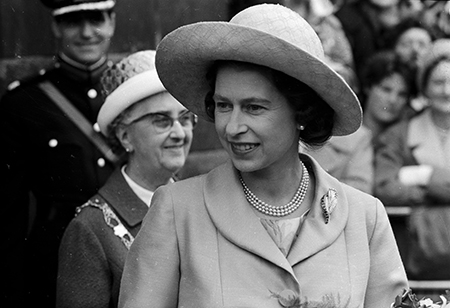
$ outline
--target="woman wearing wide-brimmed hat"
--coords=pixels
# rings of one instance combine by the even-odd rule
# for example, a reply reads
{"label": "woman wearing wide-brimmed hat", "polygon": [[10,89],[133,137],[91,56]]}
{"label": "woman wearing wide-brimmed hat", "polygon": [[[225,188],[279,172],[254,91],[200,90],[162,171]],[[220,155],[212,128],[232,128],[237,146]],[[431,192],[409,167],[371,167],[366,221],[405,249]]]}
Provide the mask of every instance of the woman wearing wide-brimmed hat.
{"label": "woman wearing wide-brimmed hat", "polygon": [[174,175],[184,165],[191,145],[196,117],[168,93],[159,79],[155,67],[155,50],[147,50],[134,53],[123,59],[105,72],[102,79],[102,84],[107,96],[97,118],[100,130],[109,139],[111,144],[127,152],[126,162],[115,171],[98,193],[77,209],[77,215],[69,224],[61,241],[57,285],[57,307],[117,307],[121,277],[126,256],[129,248],[140,228],[143,219],[148,210],[154,191],[160,186],[174,182]]}
{"label": "woman wearing wide-brimmed hat", "polygon": [[159,76],[170,93],[189,109],[200,116],[214,122],[219,138],[230,157],[229,161],[208,173],[157,190],[142,228],[130,250],[124,271],[119,302],[120,307],[310,307],[388,307],[398,293],[407,287],[406,276],[384,207],[377,199],[341,183],[329,175],[310,156],[298,154],[298,141],[312,146],[323,144],[332,135],[345,135],[354,132],[361,125],[361,109],[356,96],[339,75],[323,62],[323,50],[319,39],[307,22],[296,13],[280,5],[263,4],[251,7],[239,13],[229,22],[202,22],[181,27],[165,37],[157,48],[156,64]]}

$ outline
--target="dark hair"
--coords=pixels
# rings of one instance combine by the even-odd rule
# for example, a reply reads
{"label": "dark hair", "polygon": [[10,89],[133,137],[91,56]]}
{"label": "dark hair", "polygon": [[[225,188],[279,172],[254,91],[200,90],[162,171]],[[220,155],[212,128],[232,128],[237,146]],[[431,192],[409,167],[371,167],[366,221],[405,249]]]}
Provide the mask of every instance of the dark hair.
{"label": "dark hair", "polygon": [[[294,109],[296,113],[296,122],[305,128],[300,133],[300,139],[306,146],[313,147],[321,147],[332,135],[335,120],[334,119],[335,112],[317,93],[304,83],[282,72],[269,68],[272,76],[275,87],[282,93],[289,103]],[[207,94],[205,98],[205,111],[210,120],[214,122],[214,116],[215,104],[213,97],[215,90],[215,83],[218,68],[225,63],[235,62],[240,63],[237,61],[226,61],[218,60],[211,66],[206,75],[206,77],[211,89]]]}
{"label": "dark hair", "polygon": [[[369,88],[380,83],[386,78],[391,76],[394,74],[398,74],[404,78],[408,87],[408,96],[410,97],[413,93],[415,80],[408,67],[400,61],[394,51],[388,50],[390,51],[381,51],[376,53],[369,58],[364,68],[362,76],[362,89]],[[362,100],[362,106],[364,109],[366,99],[364,91],[361,91]]]}
{"label": "dark hair", "polygon": [[124,152],[125,149],[122,144],[118,138],[116,134],[119,128],[123,126],[125,126],[124,125],[123,121],[128,118],[128,117],[131,113],[131,110],[133,110],[136,104],[132,104],[132,105],[128,107],[117,116],[114,119],[107,127],[107,136],[106,140],[110,146],[113,151],[114,152],[118,153],[120,152]]}
{"label": "dark hair", "polygon": [[435,41],[435,37],[433,34],[432,30],[427,26],[417,17],[409,17],[402,21],[396,26],[389,30],[389,33],[386,34],[384,47],[387,49],[394,49],[400,38],[404,33],[411,29],[416,28],[422,29],[426,31],[430,35],[431,41]]}
{"label": "dark hair", "polygon": [[251,6],[252,6],[264,3],[268,3],[279,4],[281,0],[227,0],[228,4],[227,5],[227,9],[228,19],[230,19],[238,13],[243,10]]}
{"label": "dark hair", "polygon": [[450,56],[448,55],[442,55],[436,59],[425,68],[423,72],[421,80],[420,79],[421,84],[419,86],[421,90],[422,88],[422,93],[424,92],[429,81],[429,78],[434,69],[438,66],[441,62],[448,61],[450,62]]}

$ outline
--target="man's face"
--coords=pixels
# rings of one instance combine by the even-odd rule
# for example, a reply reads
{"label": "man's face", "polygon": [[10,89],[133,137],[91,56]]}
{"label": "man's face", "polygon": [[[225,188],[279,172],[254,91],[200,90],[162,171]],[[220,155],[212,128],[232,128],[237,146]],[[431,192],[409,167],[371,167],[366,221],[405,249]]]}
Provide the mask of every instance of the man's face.
{"label": "man's face", "polygon": [[59,42],[60,51],[73,60],[84,65],[90,65],[101,59],[107,52],[110,44],[110,40],[114,33],[115,25],[115,13],[108,14],[106,11],[84,11],[65,14],[55,18],[53,25],[53,31]]}

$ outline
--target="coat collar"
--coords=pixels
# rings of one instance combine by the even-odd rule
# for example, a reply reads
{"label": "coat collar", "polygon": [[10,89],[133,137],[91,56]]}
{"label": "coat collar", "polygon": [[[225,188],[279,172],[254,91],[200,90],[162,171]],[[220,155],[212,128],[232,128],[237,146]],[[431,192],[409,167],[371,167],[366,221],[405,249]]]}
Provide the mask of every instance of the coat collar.
{"label": "coat collar", "polygon": [[64,54],[60,53],[57,58],[57,61],[55,65],[58,69],[58,66],[68,77],[73,79],[80,83],[85,82],[92,83],[96,83],[100,82],[101,77],[103,73],[107,68],[109,64],[106,57],[102,57],[99,61],[89,66],[84,65],[72,60]]}
{"label": "coat collar", "polygon": [[444,149],[440,142],[438,134],[434,128],[430,110],[425,110],[425,111],[411,120],[408,130],[408,136],[407,143],[418,163],[437,166],[446,166],[448,163],[448,154],[450,151],[450,139],[448,139]]}
{"label": "coat collar", "polygon": [[[264,258],[289,272],[294,276],[292,266],[331,245],[341,233],[346,224],[348,216],[348,204],[340,183],[324,171],[315,160],[305,154],[300,156],[315,179],[315,186],[314,199],[310,212],[305,220],[299,235],[286,259],[263,227],[258,218],[246,201],[236,170],[232,165],[231,161],[215,169],[207,175],[205,183],[205,203],[212,220],[221,234],[231,242],[252,253]],[[331,221],[326,225],[320,202],[322,198],[331,188],[336,189],[338,196],[338,205],[331,215]]]}
{"label": "coat collar", "polygon": [[141,223],[148,210],[148,206],[133,192],[122,175],[119,167],[114,171],[105,184],[99,191],[99,193],[117,213],[124,222],[132,228]]}

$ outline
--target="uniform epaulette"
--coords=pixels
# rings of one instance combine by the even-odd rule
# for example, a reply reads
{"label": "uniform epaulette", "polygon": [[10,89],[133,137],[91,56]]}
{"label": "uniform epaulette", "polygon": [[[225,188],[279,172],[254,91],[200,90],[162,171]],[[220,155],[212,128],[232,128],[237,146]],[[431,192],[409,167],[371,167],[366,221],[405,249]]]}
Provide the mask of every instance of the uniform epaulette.
{"label": "uniform epaulette", "polygon": [[47,72],[49,70],[45,69],[41,69],[37,74],[33,74],[25,77],[21,80],[14,80],[13,82],[9,83],[7,87],[7,91],[12,91],[22,85],[26,85],[26,84],[34,82],[38,79],[42,78]]}
{"label": "uniform epaulette", "polygon": [[10,91],[12,91],[13,90],[19,86],[20,86],[21,82],[18,80],[16,80],[12,82],[7,86],[7,90]]}

